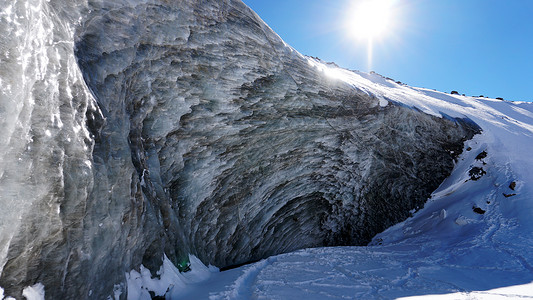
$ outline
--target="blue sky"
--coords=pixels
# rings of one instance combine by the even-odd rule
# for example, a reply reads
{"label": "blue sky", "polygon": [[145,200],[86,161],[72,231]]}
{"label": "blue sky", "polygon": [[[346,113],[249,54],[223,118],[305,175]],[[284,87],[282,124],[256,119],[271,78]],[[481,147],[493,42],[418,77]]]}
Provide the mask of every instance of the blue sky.
{"label": "blue sky", "polygon": [[508,100],[533,101],[533,0],[394,0],[393,11],[394,19],[388,28],[388,33],[380,39],[373,42],[372,61],[369,67],[366,41],[350,37],[344,24],[350,7],[359,0],[243,0],[289,44],[303,54],[316,56],[326,61],[332,61],[345,68],[366,71],[372,70],[410,85],[448,92],[456,90],[467,95],[482,95],[494,98],[502,97]]}

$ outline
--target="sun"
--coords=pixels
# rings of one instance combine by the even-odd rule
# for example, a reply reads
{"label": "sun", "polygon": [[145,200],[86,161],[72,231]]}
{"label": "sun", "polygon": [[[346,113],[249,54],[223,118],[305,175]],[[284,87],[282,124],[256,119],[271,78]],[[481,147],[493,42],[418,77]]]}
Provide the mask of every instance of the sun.
{"label": "sun", "polygon": [[346,31],[352,38],[372,40],[384,37],[391,30],[393,15],[393,0],[364,0],[355,2],[348,9],[346,12],[345,22]]}
{"label": "sun", "polygon": [[349,40],[356,41],[358,45],[366,45],[367,49],[367,57],[368,71],[372,70],[373,66],[374,44],[382,45],[386,38],[393,37],[397,39],[397,22],[396,20],[399,15],[399,8],[401,0],[348,0],[349,4],[343,13],[342,24],[345,33]]}

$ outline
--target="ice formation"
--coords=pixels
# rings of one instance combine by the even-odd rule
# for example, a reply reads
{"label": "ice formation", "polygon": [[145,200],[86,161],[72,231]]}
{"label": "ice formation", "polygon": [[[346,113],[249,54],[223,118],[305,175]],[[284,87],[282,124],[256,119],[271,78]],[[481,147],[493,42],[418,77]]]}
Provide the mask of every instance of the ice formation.
{"label": "ice formation", "polygon": [[126,295],[125,274],[142,265],[155,276],[166,257],[184,271],[192,253],[206,264],[227,267],[302,248],[333,245],[365,245],[377,233],[404,219],[420,206],[451,172],[455,158],[463,150],[463,143],[481,130],[469,119],[422,111],[373,94],[344,78],[344,71],[303,56],[285,44],[262,20],[239,0],[179,1],[172,3],[162,0],[110,1],[9,0],[1,10],[0,27],[6,32],[0,38],[0,123],[0,205],[0,283],[6,295],[21,296],[26,286],[44,285],[47,298],[105,298],[110,295]]}

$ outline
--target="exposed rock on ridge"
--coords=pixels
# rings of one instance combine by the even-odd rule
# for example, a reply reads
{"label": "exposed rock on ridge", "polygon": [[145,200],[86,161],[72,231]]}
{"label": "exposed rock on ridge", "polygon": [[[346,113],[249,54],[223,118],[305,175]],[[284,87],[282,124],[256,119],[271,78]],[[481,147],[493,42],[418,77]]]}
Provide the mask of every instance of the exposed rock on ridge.
{"label": "exposed rock on ridge", "polygon": [[[9,94],[2,83],[2,96],[7,101],[0,112],[7,127],[15,129],[2,133],[2,165],[0,169],[0,204],[16,203],[19,215],[11,215],[16,222],[1,221],[0,284],[10,295],[18,295],[23,287],[42,281],[50,298],[104,297],[123,288],[124,273],[142,264],[157,271],[163,252],[179,266],[190,252],[204,261],[221,267],[237,264],[304,247],[366,244],[373,235],[408,216],[409,211],[420,206],[453,168],[453,155],[461,151],[463,142],[479,130],[468,121],[434,117],[400,105],[378,106],[378,100],[335,78],[328,76],[320,64],[293,51],[240,1],[181,1],[172,3],[165,1],[91,1],[86,5],[66,7],[62,1],[41,2],[37,15],[27,16],[28,25],[37,23],[46,34],[26,32],[25,38],[38,44],[26,49],[27,41],[16,40],[16,33],[3,37],[2,44],[18,50],[16,57],[30,56],[31,66],[16,71],[23,95]],[[11,16],[2,15],[2,26],[16,31],[24,26],[9,22],[9,18],[24,13],[23,2],[14,1]],[[13,75],[8,71],[0,71],[2,82]]]}

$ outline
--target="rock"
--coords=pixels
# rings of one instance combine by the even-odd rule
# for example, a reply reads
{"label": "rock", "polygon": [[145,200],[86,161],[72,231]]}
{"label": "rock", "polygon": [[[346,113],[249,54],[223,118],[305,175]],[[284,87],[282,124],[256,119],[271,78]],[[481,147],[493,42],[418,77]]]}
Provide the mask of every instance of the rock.
{"label": "rock", "polygon": [[472,180],[476,181],[478,180],[484,175],[486,174],[486,170],[485,172],[484,169],[480,167],[474,167],[469,171],[469,175],[471,179]]}
{"label": "rock", "polygon": [[474,206],[473,209],[474,212],[478,214],[485,214],[486,211],[478,207]]}
{"label": "rock", "polygon": [[509,188],[514,191],[516,187],[516,182],[514,181],[510,183]]}
{"label": "rock", "polygon": [[487,153],[488,152],[484,151],[480,153],[476,156],[475,160],[476,159],[477,160],[481,160],[487,157]]}

